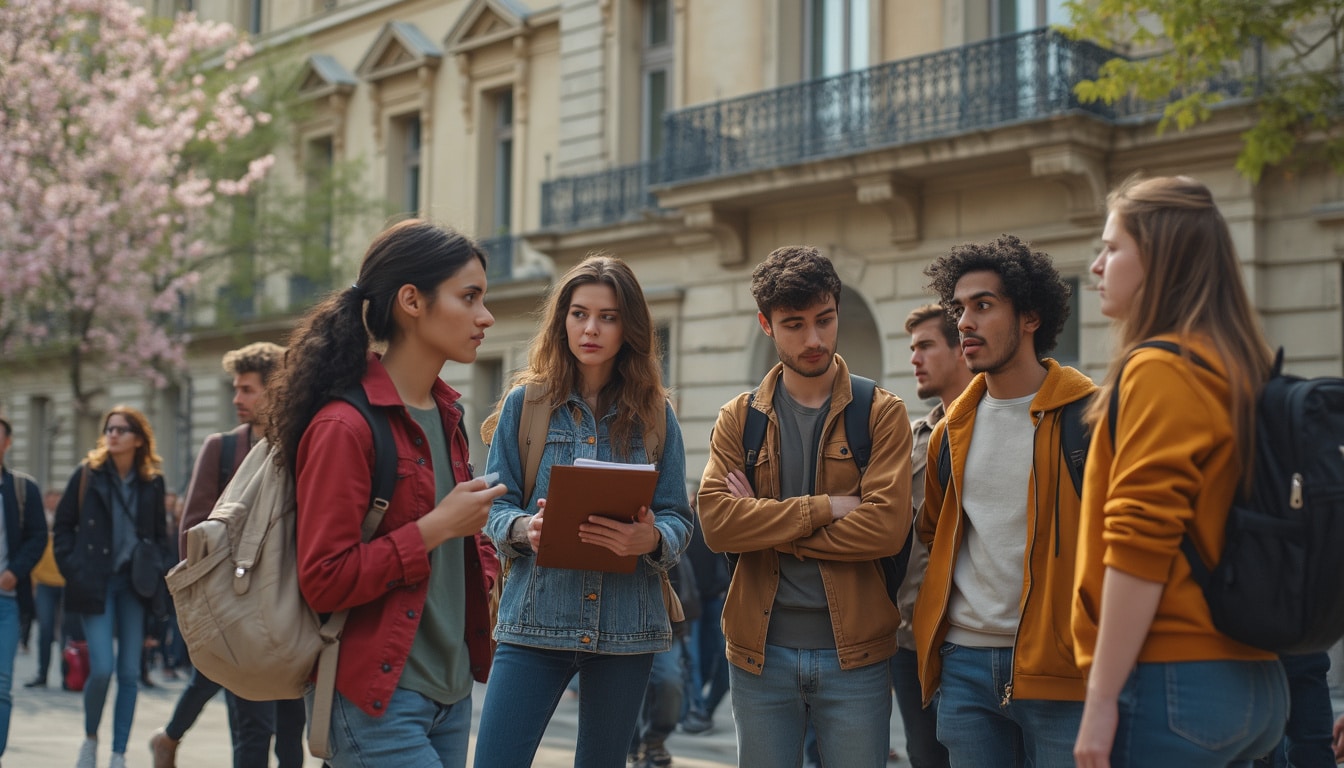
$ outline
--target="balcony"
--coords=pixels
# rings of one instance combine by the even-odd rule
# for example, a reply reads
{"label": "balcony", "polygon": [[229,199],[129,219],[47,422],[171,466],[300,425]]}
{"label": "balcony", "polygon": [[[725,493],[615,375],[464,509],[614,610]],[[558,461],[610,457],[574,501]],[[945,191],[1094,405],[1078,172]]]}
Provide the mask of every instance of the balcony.
{"label": "balcony", "polygon": [[653,161],[580,176],[568,176],[542,183],[542,229],[556,231],[602,227],[636,219],[659,206],[649,187],[674,188],[681,184],[782,167],[1071,114],[1090,114],[1103,121],[1115,120],[1115,110],[1103,104],[1082,105],[1072,93],[1078,81],[1095,78],[1102,63],[1119,55],[1090,43],[1070,40],[1054,30],[1039,29],[880,65],[870,68],[671,112],[665,118],[666,150]]}
{"label": "balcony", "polygon": [[1101,64],[1118,55],[1090,43],[1069,40],[1054,30],[1040,29],[892,62],[866,69],[676,111],[664,118],[668,149],[663,158],[661,180],[666,185],[766,169],[1042,119],[1074,112],[1091,113],[1104,120],[1114,119],[1112,109],[1102,104],[1082,105],[1073,94],[1075,83],[1096,77]]}
{"label": "balcony", "polygon": [[547,230],[570,230],[588,227],[603,226],[639,218],[644,212],[656,210],[658,205],[650,190],[651,184],[656,183],[656,170],[664,160],[616,167],[608,170],[583,175],[567,176],[542,183],[541,227]]}

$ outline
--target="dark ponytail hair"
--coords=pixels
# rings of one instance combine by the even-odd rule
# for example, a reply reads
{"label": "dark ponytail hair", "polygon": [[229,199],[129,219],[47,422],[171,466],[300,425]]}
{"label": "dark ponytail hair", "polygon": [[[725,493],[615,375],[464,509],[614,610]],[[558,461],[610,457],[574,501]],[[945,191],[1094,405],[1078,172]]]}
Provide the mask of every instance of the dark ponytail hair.
{"label": "dark ponytail hair", "polygon": [[367,250],[354,286],[330,294],[302,318],[290,337],[284,365],[268,388],[268,438],[273,446],[281,447],[276,460],[294,475],[300,439],[321,406],[360,382],[365,374],[370,340],[388,342],[398,333],[393,309],[399,289],[409,283],[434,302],[438,286],[475,258],[485,267],[487,258],[478,245],[464,235],[416,218],[397,223],[377,236]]}

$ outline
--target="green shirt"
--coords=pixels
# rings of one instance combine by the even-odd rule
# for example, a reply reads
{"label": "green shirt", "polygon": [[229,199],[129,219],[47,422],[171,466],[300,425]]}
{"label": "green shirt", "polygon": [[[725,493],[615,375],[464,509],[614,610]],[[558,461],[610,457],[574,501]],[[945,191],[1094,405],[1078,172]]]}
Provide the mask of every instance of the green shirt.
{"label": "green shirt", "polygon": [[[429,552],[431,570],[428,582],[428,591],[419,626],[398,686],[417,692],[443,705],[454,704],[470,695],[472,688],[470,661],[465,640],[465,558],[463,538],[452,538]],[[435,499],[443,499],[455,486],[448,440],[438,408],[424,410],[408,407],[408,412],[426,434],[435,476]]]}

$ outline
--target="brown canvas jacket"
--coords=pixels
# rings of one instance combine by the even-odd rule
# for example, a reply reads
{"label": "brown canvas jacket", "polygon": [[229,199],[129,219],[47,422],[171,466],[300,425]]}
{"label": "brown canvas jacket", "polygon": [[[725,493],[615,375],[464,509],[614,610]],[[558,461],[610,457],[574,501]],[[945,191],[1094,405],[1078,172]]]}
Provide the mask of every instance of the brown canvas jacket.
{"label": "brown canvas jacket", "polygon": [[[825,420],[816,481],[817,495],[779,499],[778,456],[781,441],[772,399],[783,369],[779,364],[766,375],[751,406],[766,414],[769,422],[755,472],[756,498],[734,498],[724,482],[728,471],[745,467],[741,440],[749,394],[742,394],[721,408],[712,436],[711,453],[699,493],[700,518],[707,545],[714,551],[741,553],[725,601],[722,623],[730,662],[754,674],[761,673],[768,625],[778,583],[778,557],[796,556],[817,559],[828,599],[841,668],[851,669],[888,660],[895,652],[899,614],[888,598],[878,558],[895,554],[902,547],[911,526],[910,483],[911,432],[904,403],[899,397],[878,387],[870,416],[872,451],[862,484],[844,431],[843,410],[852,399],[848,368],[839,356],[829,412]],[[842,519],[831,521],[831,495],[860,495],[862,503]]]}

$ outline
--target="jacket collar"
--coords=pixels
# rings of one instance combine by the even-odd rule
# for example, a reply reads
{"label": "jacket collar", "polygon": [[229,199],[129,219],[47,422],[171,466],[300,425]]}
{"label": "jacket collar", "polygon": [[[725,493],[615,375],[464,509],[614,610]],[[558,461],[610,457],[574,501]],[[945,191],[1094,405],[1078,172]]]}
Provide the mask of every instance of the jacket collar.
{"label": "jacket collar", "polygon": [[[843,359],[838,354],[834,355],[836,370],[831,395],[830,413],[833,414],[843,410],[852,399],[852,393],[848,368]],[[773,410],[773,402],[776,389],[780,384],[784,368],[783,363],[777,363],[767,374],[757,389],[757,393],[751,406],[769,415]]]}
{"label": "jacket collar", "polygon": [[[366,370],[361,382],[371,405],[386,407],[397,406],[405,406],[381,360],[381,355],[371,352],[367,355]],[[453,406],[461,396],[458,392],[436,377],[431,389],[431,393],[441,410],[453,410]]]}
{"label": "jacket collar", "polygon": [[[1046,377],[1031,403],[1030,408],[1033,419],[1043,412],[1056,410],[1066,405],[1089,395],[1098,388],[1088,377],[1072,367],[1061,366],[1052,358],[1046,358],[1041,361],[1047,371]],[[963,393],[947,408],[948,429],[964,427],[973,416],[981,400],[987,392],[986,373],[976,375]]]}

